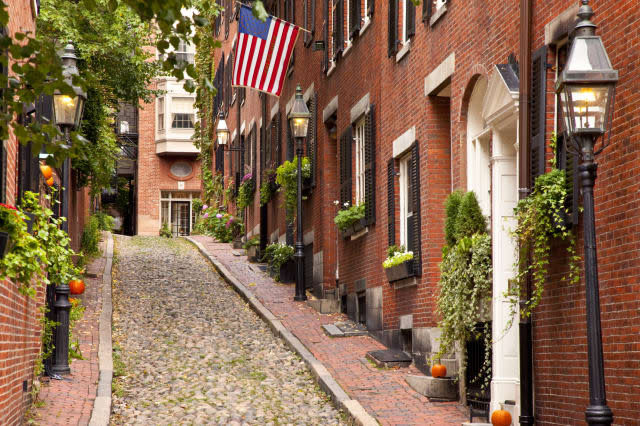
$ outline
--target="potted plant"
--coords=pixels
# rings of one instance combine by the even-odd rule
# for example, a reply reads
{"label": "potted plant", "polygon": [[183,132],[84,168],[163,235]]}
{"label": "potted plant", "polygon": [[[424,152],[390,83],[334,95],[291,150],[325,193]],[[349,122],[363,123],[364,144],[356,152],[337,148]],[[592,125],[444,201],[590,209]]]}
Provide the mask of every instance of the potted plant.
{"label": "potted plant", "polygon": [[273,199],[278,189],[278,186],[276,182],[276,171],[272,169],[269,169],[264,172],[262,182],[260,188],[260,202],[261,206],[263,206]]}
{"label": "potted plant", "polygon": [[244,249],[246,250],[247,255],[250,262],[256,262],[257,258],[257,254],[258,248],[260,244],[260,240],[258,235],[254,235],[254,236],[248,239],[244,245]]}
{"label": "potted plant", "polygon": [[383,263],[383,267],[386,275],[389,282],[397,281],[414,275],[414,261],[413,263],[414,256],[413,252],[405,250],[404,246],[398,247],[394,245],[389,247],[387,251],[388,256]]}
{"label": "potted plant", "polygon": [[265,253],[262,258],[262,261],[266,261],[269,265],[269,273],[276,281],[285,282],[291,282],[295,281],[295,266],[293,260],[294,249],[293,247],[283,243],[273,243],[266,247]]}
{"label": "potted plant", "polygon": [[344,209],[339,210],[333,221],[337,226],[343,237],[346,238],[362,230],[366,226],[365,215],[365,204],[355,204],[350,206],[348,202],[344,202]]}
{"label": "potted plant", "polygon": [[241,183],[238,190],[238,194],[236,200],[237,207],[241,211],[243,210],[252,204],[254,197],[256,186],[255,180],[252,173],[248,173],[242,178]]}

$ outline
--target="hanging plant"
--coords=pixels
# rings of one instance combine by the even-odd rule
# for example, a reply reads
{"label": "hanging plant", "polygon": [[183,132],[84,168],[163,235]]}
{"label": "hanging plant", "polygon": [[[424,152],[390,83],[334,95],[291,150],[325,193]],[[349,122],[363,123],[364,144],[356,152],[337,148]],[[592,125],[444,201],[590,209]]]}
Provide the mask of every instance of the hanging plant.
{"label": "hanging plant", "polygon": [[276,171],[272,169],[269,169],[264,172],[263,176],[263,180],[260,189],[260,202],[261,206],[263,206],[273,199],[278,189],[276,181]]}
{"label": "hanging plant", "polygon": [[511,303],[512,313],[516,313],[519,308],[519,301],[524,289],[528,275],[531,275],[533,286],[531,298],[524,303],[520,309],[521,317],[528,317],[541,301],[550,261],[551,243],[555,238],[567,243],[566,250],[568,255],[569,265],[568,274],[562,278],[571,283],[577,283],[579,279],[578,263],[580,259],[576,252],[576,243],[574,234],[564,223],[563,219],[568,212],[566,201],[569,190],[565,171],[556,168],[555,153],[557,139],[555,133],[551,139],[551,146],[554,152],[551,171],[537,177],[535,181],[534,189],[530,196],[519,201],[514,211],[517,221],[517,226],[512,235],[519,247],[519,257],[515,265],[516,275],[507,295]]}
{"label": "hanging plant", "polygon": [[242,179],[241,183],[239,187],[237,196],[236,203],[238,207],[241,211],[247,207],[252,204],[255,192],[256,186],[255,180],[252,173],[247,173]]}
{"label": "hanging plant", "polygon": [[[297,156],[291,161],[285,161],[282,165],[277,168],[276,175],[276,182],[280,187],[278,191],[284,192],[284,197],[283,206],[286,211],[286,218],[288,223],[293,223],[295,215],[297,200]],[[303,180],[311,178],[311,165],[309,159],[306,157],[302,157],[302,176]]]}
{"label": "hanging plant", "polygon": [[[453,192],[448,198],[446,204],[447,217],[445,224],[445,233],[448,244],[443,247],[443,260],[440,265],[441,275],[439,283],[440,291],[437,297],[437,307],[441,318],[438,324],[441,332],[439,351],[433,356],[432,362],[438,362],[458,344],[463,347],[465,343],[483,337],[485,342],[485,355],[483,365],[477,377],[471,378],[472,382],[481,380],[483,389],[488,385],[491,375],[491,331],[487,322],[482,330],[478,330],[477,325],[491,306],[492,282],[492,267],[491,238],[486,231],[486,222],[474,193]],[[467,359],[463,357],[462,364],[459,371],[460,377],[464,374]]]}

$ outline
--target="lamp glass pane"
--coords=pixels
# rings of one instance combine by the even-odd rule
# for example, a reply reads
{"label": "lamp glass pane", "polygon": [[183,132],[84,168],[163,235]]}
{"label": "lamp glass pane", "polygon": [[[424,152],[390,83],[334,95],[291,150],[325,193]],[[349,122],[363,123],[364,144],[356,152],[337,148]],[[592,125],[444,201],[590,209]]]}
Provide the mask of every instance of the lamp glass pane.
{"label": "lamp glass pane", "polygon": [[606,113],[610,87],[606,85],[597,86],[567,85],[561,96],[568,131],[579,132],[589,131],[588,132],[598,131],[602,133],[606,130]]}
{"label": "lamp glass pane", "polygon": [[222,130],[224,131],[218,131],[217,134],[218,144],[221,145],[226,145],[229,137],[229,133],[230,132]]}
{"label": "lamp glass pane", "polygon": [[570,71],[592,71],[609,70],[612,68],[605,49],[599,37],[590,37],[586,38],[578,37],[573,42],[571,52],[566,69]]}
{"label": "lamp glass pane", "polygon": [[77,105],[75,117],[76,119],[75,123],[74,128],[78,129],[80,126],[80,122],[82,118],[83,114],[84,102],[85,102],[84,98],[83,98],[79,96],[75,98],[78,100],[76,101]]}
{"label": "lamp glass pane", "polygon": [[65,95],[58,94],[54,95],[55,119],[57,125],[63,125],[72,126],[76,125],[76,115],[78,111],[77,106],[80,101],[78,96],[72,97]]}
{"label": "lamp glass pane", "polygon": [[304,117],[295,117],[291,119],[291,126],[294,137],[306,137],[307,135],[309,119]]}

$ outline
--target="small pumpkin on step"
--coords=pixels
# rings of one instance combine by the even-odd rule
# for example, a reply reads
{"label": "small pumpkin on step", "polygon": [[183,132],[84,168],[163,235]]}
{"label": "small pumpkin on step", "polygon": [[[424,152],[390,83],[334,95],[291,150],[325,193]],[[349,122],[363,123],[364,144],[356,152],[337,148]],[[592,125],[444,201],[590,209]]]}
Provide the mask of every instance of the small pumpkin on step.
{"label": "small pumpkin on step", "polygon": [[510,426],[512,422],[511,414],[508,411],[500,409],[493,412],[491,418],[491,422],[493,426]]}
{"label": "small pumpkin on step", "polygon": [[433,365],[431,369],[431,373],[432,377],[437,378],[442,378],[446,377],[446,375],[447,371],[445,366],[439,363],[437,363]]}

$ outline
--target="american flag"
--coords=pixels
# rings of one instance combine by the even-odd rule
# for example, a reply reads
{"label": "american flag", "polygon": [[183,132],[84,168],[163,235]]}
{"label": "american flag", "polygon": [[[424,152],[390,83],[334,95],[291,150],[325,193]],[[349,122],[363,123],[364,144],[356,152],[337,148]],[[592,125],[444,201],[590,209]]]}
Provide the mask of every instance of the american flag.
{"label": "american flag", "polygon": [[238,40],[235,55],[235,60],[232,78],[232,85],[238,87],[250,87],[280,97],[284,80],[299,31],[299,27],[270,15],[264,23],[254,17],[249,7],[242,5],[240,11]]}

